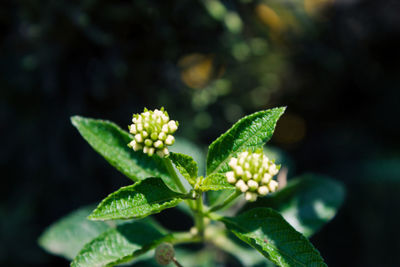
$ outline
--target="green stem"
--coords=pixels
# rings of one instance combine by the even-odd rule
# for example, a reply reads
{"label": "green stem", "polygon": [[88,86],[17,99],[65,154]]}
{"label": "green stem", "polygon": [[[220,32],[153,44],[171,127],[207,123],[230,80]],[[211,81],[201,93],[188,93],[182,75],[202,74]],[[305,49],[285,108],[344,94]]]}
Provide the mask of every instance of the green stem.
{"label": "green stem", "polygon": [[194,216],[195,214],[195,227],[196,227],[198,231],[198,235],[202,238],[204,237],[204,223],[203,204],[203,197],[201,192],[200,195],[196,202],[197,207]]}
{"label": "green stem", "polygon": [[202,240],[197,236],[193,236],[191,233],[187,232],[179,232],[173,234],[173,238],[171,241],[167,241],[175,245],[186,243],[192,243],[201,242]]}
{"label": "green stem", "polygon": [[239,196],[243,193],[239,190],[237,190],[229,196],[223,203],[216,205],[212,206],[209,211],[210,212],[216,211],[221,209],[228,205],[229,204]]}
{"label": "green stem", "polygon": [[167,170],[174,182],[178,187],[182,194],[183,193],[187,193],[187,192],[179,177],[177,175],[170,159],[168,158],[163,158],[164,163],[167,169]]}
{"label": "green stem", "polygon": [[[181,192],[186,194],[187,192],[186,188],[185,188],[180,179],[176,173],[174,168],[172,164],[172,161],[168,158],[163,158],[164,163],[167,169],[167,170],[174,182],[178,187]],[[186,202],[193,211],[194,211],[193,205],[194,203],[194,201],[190,200],[186,200]]]}

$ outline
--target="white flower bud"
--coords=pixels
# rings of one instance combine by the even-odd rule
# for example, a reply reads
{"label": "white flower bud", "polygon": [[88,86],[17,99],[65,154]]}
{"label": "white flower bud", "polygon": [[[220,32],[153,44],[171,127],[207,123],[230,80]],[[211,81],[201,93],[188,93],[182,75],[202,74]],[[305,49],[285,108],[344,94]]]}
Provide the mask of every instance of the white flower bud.
{"label": "white flower bud", "polygon": [[173,121],[169,121],[168,124],[169,131],[170,133],[174,133],[177,129],[178,128],[176,122],[172,120]]}
{"label": "white flower bud", "polygon": [[133,140],[127,145],[132,148],[133,148],[136,143],[136,142],[137,141]]}
{"label": "white flower bud", "polygon": [[131,125],[130,129],[130,133],[135,134],[137,133],[136,126],[137,125],[132,124],[134,125]]}
{"label": "white flower bud", "polygon": [[247,184],[251,191],[252,190],[256,190],[258,188],[258,184],[257,182],[253,180],[249,180],[247,183]]}
{"label": "white flower bud", "polygon": [[269,190],[267,186],[260,186],[258,189],[258,193],[263,196],[267,195],[269,192]]}
{"label": "white flower bud", "polygon": [[245,197],[246,200],[250,202],[253,202],[257,200],[257,194],[252,192],[246,192]]}
{"label": "white flower bud", "polygon": [[245,171],[244,177],[247,181],[248,180],[252,178],[252,175],[250,171]]}
{"label": "white flower bud", "polygon": [[155,150],[152,146],[151,148],[148,149],[148,155],[151,156],[154,154]]}
{"label": "white flower bud", "polygon": [[243,187],[243,186],[247,186],[243,180],[238,180],[235,185],[240,191]]}
{"label": "white flower bud", "polygon": [[237,158],[231,158],[229,162],[229,166],[232,168],[234,168],[237,164]]}
{"label": "white flower bud", "polygon": [[174,137],[172,135],[168,135],[165,141],[165,144],[168,145],[172,145],[175,141]]}
{"label": "white flower bud", "polygon": [[158,139],[164,141],[167,137],[168,136],[164,133],[166,132],[160,132],[158,136]]}
{"label": "white flower bud", "polygon": [[269,168],[269,173],[272,175],[276,175],[278,172],[278,170],[275,164],[272,164]]}
{"label": "white flower bud", "polygon": [[262,163],[263,167],[267,169],[269,165],[269,161],[267,157],[264,157]]}
{"label": "white flower bud", "polygon": [[234,168],[236,175],[241,176],[245,173],[244,172],[241,166],[236,166],[235,170]]}
{"label": "white flower bud", "polygon": [[250,165],[247,161],[245,164],[244,162],[244,168],[245,170],[249,170],[250,169]]}
{"label": "white flower bud", "polygon": [[169,118],[167,116],[163,115],[161,117],[162,121],[164,124],[168,122],[169,120]]}
{"label": "white flower bud", "polygon": [[271,192],[275,192],[277,190],[278,186],[278,182],[274,180],[271,180],[268,185],[268,187]]}
{"label": "white flower bud", "polygon": [[264,184],[268,184],[271,179],[272,179],[272,177],[269,173],[265,173],[262,179],[262,183]]}
{"label": "white flower bud", "polygon": [[143,146],[137,143],[133,146],[134,151],[138,151],[142,149],[143,147]]}
{"label": "white flower bud", "polygon": [[154,147],[157,148],[162,148],[163,146],[163,142],[160,140],[156,140],[158,141],[154,142]]}
{"label": "white flower bud", "polygon": [[236,182],[235,173],[232,171],[230,171],[226,173],[227,180],[230,184],[234,184]]}
{"label": "white flower bud", "polygon": [[143,131],[143,124],[139,123],[137,125],[136,123],[137,132],[139,132]]}
{"label": "white flower bud", "polygon": [[141,143],[143,142],[143,138],[141,134],[136,134],[135,137],[136,142]]}
{"label": "white flower bud", "polygon": [[166,135],[169,131],[169,129],[167,124],[164,124],[162,127],[162,133],[163,131]]}
{"label": "white flower bud", "polygon": [[165,147],[162,151],[163,151],[164,155],[168,155],[169,154],[169,150]]}
{"label": "white flower bud", "polygon": [[146,155],[149,151],[149,147],[144,146],[146,147],[143,148],[143,151]]}

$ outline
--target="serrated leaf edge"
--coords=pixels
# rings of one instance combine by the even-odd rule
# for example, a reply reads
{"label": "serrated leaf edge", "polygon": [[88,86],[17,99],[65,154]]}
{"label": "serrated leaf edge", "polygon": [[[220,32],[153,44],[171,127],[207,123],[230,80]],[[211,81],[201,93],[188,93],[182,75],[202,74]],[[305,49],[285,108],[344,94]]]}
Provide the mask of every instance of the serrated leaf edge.
{"label": "serrated leaf edge", "polygon": [[[243,121],[249,118],[250,117],[257,117],[259,114],[272,111],[281,109],[281,114],[280,112],[279,117],[285,112],[286,108],[286,106],[282,106],[284,107],[278,107],[266,110],[259,111],[246,116],[242,118],[238,121],[230,128],[225,132],[222,134],[215,140],[210,144],[207,155],[206,164],[206,171],[208,172],[209,153],[214,146],[221,141],[220,140],[220,139],[230,134],[230,131]],[[208,174],[216,173],[221,167],[224,164],[230,159],[226,158],[218,164],[218,166],[210,173]],[[241,146],[251,140],[251,137],[244,142]],[[264,142],[264,144],[269,141],[270,140],[268,140]],[[240,150],[241,149],[237,150],[240,151]]]}

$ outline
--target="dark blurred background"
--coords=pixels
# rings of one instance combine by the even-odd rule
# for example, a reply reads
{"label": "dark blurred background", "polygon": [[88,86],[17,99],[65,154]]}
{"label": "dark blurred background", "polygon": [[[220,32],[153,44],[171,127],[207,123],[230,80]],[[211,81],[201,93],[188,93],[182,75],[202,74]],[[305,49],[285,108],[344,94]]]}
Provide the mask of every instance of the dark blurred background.
{"label": "dark blurred background", "polygon": [[337,217],[311,239],[330,266],[399,266],[400,234],[400,152],[400,111],[400,2],[393,0],[288,0],[262,1],[242,0],[164,1],[42,0],[1,1],[0,9],[0,124],[2,145],[0,151],[1,180],[0,191],[0,266],[69,266],[67,261],[44,252],[37,244],[37,238],[48,225],[79,206],[97,202],[110,192],[131,182],[110,166],[88,146],[69,122],[70,115],[79,115],[112,120],[124,128],[130,123],[132,113],[142,112],[143,107],[154,108],[164,106],[180,124],[179,134],[204,148],[240,117],[258,110],[284,105],[289,107],[279,123],[271,144],[287,153],[295,164],[293,175],[309,172],[323,173],[343,182],[347,188],[347,198]]}

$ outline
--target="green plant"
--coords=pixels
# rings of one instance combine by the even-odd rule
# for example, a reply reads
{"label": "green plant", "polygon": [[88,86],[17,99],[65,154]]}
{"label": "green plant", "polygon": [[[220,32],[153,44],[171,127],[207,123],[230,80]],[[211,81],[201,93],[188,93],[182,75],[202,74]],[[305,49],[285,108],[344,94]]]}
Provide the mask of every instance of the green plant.
{"label": "green plant", "polygon": [[[321,256],[307,238],[333,217],[343,199],[344,191],[341,185],[328,178],[311,175],[289,181],[286,187],[278,189],[278,182],[273,178],[281,168],[263,154],[263,145],[271,138],[278,120],[286,108],[275,108],[252,114],[241,119],[209,146],[205,175],[200,175],[198,165],[192,157],[182,153],[170,152],[168,148],[176,142],[173,136],[178,127],[178,123],[170,120],[164,109],[152,111],[145,109],[143,113],[134,115],[128,133],[109,121],[97,120],[76,116],[72,118],[72,122],[89,144],[112,165],[132,180],[134,184],[123,187],[108,196],[95,208],[85,207],[62,219],[47,229],[39,241],[42,247],[52,253],[72,259],[71,266],[111,266],[140,260],[143,267],[149,258],[149,251],[157,248],[156,256],[158,264],[173,262],[179,266],[180,262],[186,266],[212,266],[215,253],[206,247],[203,252],[192,252],[191,257],[178,245],[190,243],[206,243],[218,248],[237,258],[240,263],[246,266],[326,266]],[[173,207],[191,215],[195,225],[187,232],[172,232],[165,229],[152,218],[148,216]],[[175,254],[172,246],[179,246]],[[205,257],[208,261],[202,262]]]}

